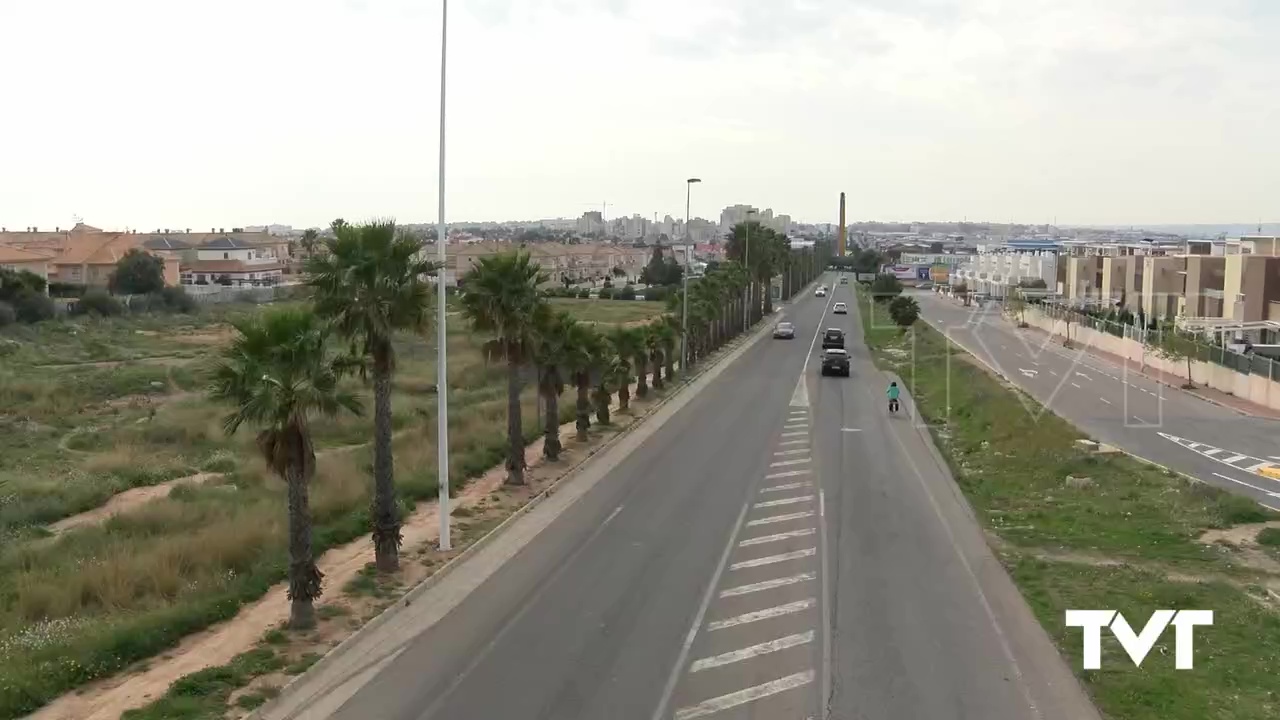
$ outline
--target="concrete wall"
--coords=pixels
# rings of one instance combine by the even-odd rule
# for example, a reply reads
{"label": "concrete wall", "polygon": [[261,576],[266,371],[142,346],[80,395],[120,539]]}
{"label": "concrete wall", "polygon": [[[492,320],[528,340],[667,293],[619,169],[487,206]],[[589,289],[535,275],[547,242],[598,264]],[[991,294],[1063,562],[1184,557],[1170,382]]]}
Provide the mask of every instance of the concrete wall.
{"label": "concrete wall", "polygon": [[[1259,375],[1241,373],[1214,363],[1193,360],[1191,364],[1192,382],[1215,389],[1268,408],[1280,410],[1280,383]],[[1145,372],[1157,372],[1183,379],[1187,378],[1187,364],[1185,360],[1171,361],[1158,357],[1154,350],[1137,341],[1084,327],[1072,321],[1070,329],[1070,337],[1074,345],[1091,348],[1127,359],[1142,366]],[[1066,321],[1048,317],[1035,308],[1028,308],[1024,319],[1029,325],[1065,338],[1067,330]]]}

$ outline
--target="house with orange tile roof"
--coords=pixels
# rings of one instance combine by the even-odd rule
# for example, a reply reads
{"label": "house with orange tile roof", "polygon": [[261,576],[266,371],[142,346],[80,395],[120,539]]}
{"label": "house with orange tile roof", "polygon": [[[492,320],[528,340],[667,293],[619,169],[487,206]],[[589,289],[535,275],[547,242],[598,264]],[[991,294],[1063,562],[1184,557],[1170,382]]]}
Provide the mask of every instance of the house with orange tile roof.
{"label": "house with orange tile roof", "polygon": [[48,282],[49,278],[49,263],[50,255],[43,253],[10,246],[0,245],[0,268],[15,271],[25,271],[33,273]]}
{"label": "house with orange tile roof", "polygon": [[279,248],[274,244],[256,244],[222,235],[194,248],[195,258],[182,260],[180,276],[183,285],[219,284],[237,286],[270,286],[280,284],[288,258],[278,256]]}
{"label": "house with orange tile roof", "polygon": [[[47,256],[48,281],[95,286],[106,285],[118,261],[131,249],[141,249],[164,260],[164,278],[167,285],[181,284],[183,263],[194,265],[201,260],[222,260],[220,247],[211,248],[216,254],[201,258],[199,249],[216,243],[233,242],[239,250],[252,245],[262,257],[276,258],[279,265],[287,260],[288,242],[264,232],[226,231],[212,228],[209,233],[165,230],[151,233],[125,232],[110,232],[80,222],[68,230],[57,228],[52,232],[32,228],[19,232],[0,227],[0,247],[10,247]],[[269,270],[262,268],[241,272],[236,268],[218,266],[217,277],[227,273],[243,279],[247,285]],[[214,272],[206,268],[205,275]]]}

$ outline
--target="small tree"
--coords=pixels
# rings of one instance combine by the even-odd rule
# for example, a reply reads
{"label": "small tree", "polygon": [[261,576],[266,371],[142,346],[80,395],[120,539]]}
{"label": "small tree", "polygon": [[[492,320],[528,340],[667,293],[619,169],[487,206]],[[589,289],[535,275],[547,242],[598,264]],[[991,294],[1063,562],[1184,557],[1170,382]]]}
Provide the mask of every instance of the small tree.
{"label": "small tree", "polygon": [[1018,327],[1023,328],[1028,327],[1024,317],[1027,303],[1022,291],[1017,288],[1012,288],[1005,300],[1005,310],[1011,315],[1016,318]]}
{"label": "small tree", "polygon": [[109,288],[113,293],[133,295],[157,292],[164,288],[164,263],[162,259],[142,250],[135,248],[130,250],[117,262],[116,269],[109,281]]}
{"label": "small tree", "polygon": [[1169,361],[1185,360],[1187,370],[1187,383],[1181,387],[1185,389],[1191,389],[1195,387],[1192,377],[1192,362],[1196,357],[1198,349],[1198,344],[1193,336],[1183,333],[1172,327],[1166,327],[1157,336],[1158,344],[1155,350],[1158,356]]}
{"label": "small tree", "polygon": [[883,302],[888,301],[898,296],[902,293],[903,287],[900,281],[894,276],[890,274],[880,274],[875,278],[870,287],[874,299],[878,302]]}
{"label": "small tree", "polygon": [[889,314],[896,324],[905,330],[913,325],[919,317],[919,308],[918,304],[914,298],[904,296],[900,296],[893,299],[889,305]]}

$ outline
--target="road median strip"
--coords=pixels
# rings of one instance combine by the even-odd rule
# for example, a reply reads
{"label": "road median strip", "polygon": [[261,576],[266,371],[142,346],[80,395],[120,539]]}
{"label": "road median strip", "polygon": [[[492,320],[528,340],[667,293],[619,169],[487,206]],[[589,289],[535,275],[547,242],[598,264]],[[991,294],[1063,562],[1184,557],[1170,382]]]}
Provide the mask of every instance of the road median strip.
{"label": "road median strip", "polygon": [[[1280,517],[1250,500],[1145,463],[1124,454],[1099,454],[1076,444],[1084,436],[1056,414],[1043,412],[1037,403],[921,321],[906,333],[877,320],[865,299],[860,303],[866,340],[879,367],[899,374],[915,406],[912,418],[931,435],[1003,564],[1048,633],[1106,716],[1128,720],[1197,720],[1207,717],[1259,720],[1280,715],[1280,703],[1272,692],[1274,669],[1280,657],[1280,556],[1274,538]],[[1065,627],[1065,609],[1116,609],[1137,624],[1161,608],[1214,610],[1215,623],[1196,630],[1194,670],[1176,670],[1171,652],[1153,653],[1136,669],[1115,638],[1103,633],[1102,670],[1082,671],[1082,631]]]}

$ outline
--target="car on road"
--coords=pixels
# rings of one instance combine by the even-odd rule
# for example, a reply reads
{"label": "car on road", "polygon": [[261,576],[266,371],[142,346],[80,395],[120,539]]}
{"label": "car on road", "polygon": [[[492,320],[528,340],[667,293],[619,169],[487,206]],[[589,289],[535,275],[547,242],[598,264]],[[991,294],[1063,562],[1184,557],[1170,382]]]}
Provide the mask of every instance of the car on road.
{"label": "car on road", "polygon": [[833,374],[848,377],[850,374],[850,361],[848,353],[843,348],[830,348],[824,350],[822,359],[821,374],[825,376]]}
{"label": "car on road", "polygon": [[819,286],[815,291],[815,297],[825,297],[828,293],[826,286]]}
{"label": "car on road", "polygon": [[821,346],[823,350],[835,348],[844,350],[845,346],[845,335],[844,331],[838,328],[829,328],[824,331]]}
{"label": "car on road", "polygon": [[795,335],[795,329],[793,324],[789,322],[780,322],[776,324],[773,334],[773,338],[778,339],[794,339]]}
{"label": "car on road", "polygon": [[847,314],[848,311],[847,304],[843,302],[838,302],[833,305],[832,312],[835,314]]}
{"label": "car on road", "polygon": [[839,284],[843,285],[847,285],[848,283],[848,278],[844,276],[843,275],[840,279]]}

